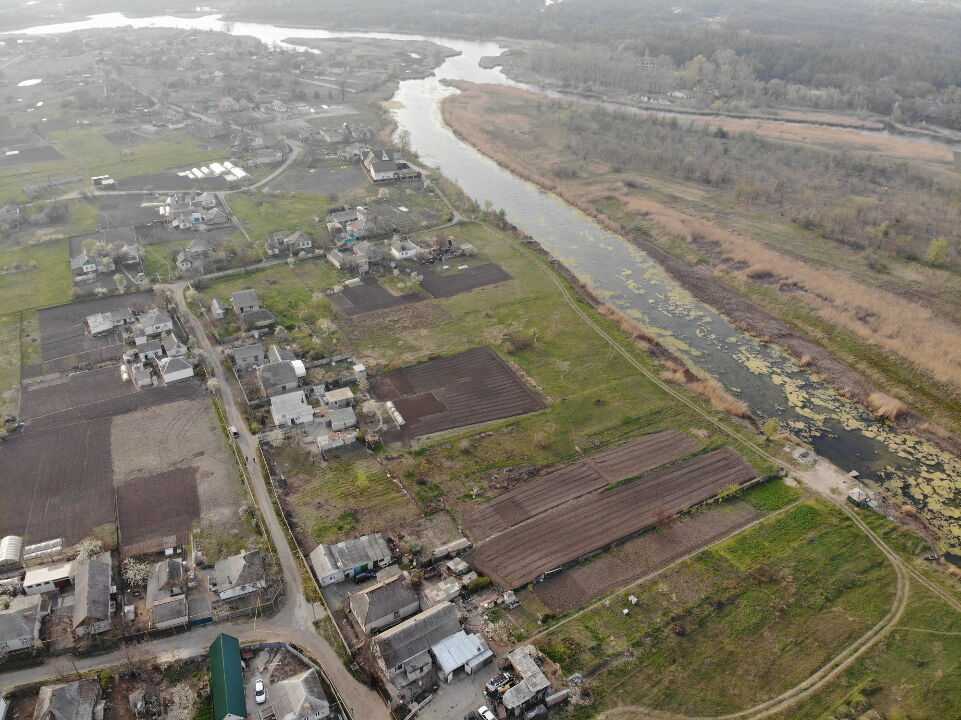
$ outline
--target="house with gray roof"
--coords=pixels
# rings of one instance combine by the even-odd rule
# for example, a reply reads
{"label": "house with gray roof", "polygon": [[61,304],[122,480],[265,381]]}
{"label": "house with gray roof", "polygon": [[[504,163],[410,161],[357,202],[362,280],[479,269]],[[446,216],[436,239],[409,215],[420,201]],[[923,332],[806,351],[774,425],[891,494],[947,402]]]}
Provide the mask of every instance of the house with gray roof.
{"label": "house with gray roof", "polygon": [[42,621],[49,611],[49,604],[42,594],[18,596],[10,599],[8,607],[0,609],[0,660],[11,653],[39,649],[43,646],[40,637]]}
{"label": "house with gray roof", "polygon": [[324,586],[339,583],[360,573],[388,566],[392,560],[392,552],[381,534],[377,533],[346,540],[333,545],[320,544],[309,555],[310,563],[316,574],[320,584]]}
{"label": "house with gray roof", "polygon": [[266,330],[276,325],[277,320],[275,315],[271,311],[262,308],[254,310],[250,310],[240,315],[241,322],[245,330],[251,331],[256,330]]}
{"label": "house with gray roof", "polygon": [[268,397],[289,393],[299,388],[299,377],[293,364],[288,361],[263,364],[258,370],[258,378],[264,395]]}
{"label": "house with gray roof", "polygon": [[252,311],[261,309],[261,304],[258,296],[255,290],[249,289],[234,292],[231,297],[231,304],[235,313],[239,316]]}
{"label": "house with gray roof", "polygon": [[238,373],[245,372],[265,364],[266,358],[263,343],[255,343],[235,348],[231,351],[231,355],[234,367]]}
{"label": "house with gray roof", "polygon": [[300,674],[273,684],[270,689],[270,704],[277,720],[323,720],[330,716],[330,705],[319,676],[314,668]]}
{"label": "house with gray roof", "polygon": [[47,685],[40,689],[34,709],[33,720],[93,720],[103,718],[104,703],[101,699],[101,690],[99,681],[95,679],[86,679],[63,684]]}
{"label": "house with gray roof", "polygon": [[312,422],[314,410],[307,400],[303,390],[298,389],[293,392],[274,396],[270,398],[270,408],[273,424],[277,427],[287,427],[306,424]]}
{"label": "house with gray roof", "polygon": [[264,556],[260,550],[253,550],[235,555],[219,560],[215,565],[211,588],[221,600],[230,600],[253,593],[267,586],[266,569]]}
{"label": "house with gray roof", "polygon": [[92,557],[79,559],[74,563],[74,601],[72,621],[72,631],[78,637],[85,637],[103,633],[111,629],[110,599],[112,580],[112,566],[110,552],[104,552]]}
{"label": "house with gray roof", "polygon": [[378,673],[393,701],[408,703],[435,684],[434,667],[430,649],[445,639],[459,632],[461,628],[457,607],[448,602],[436,605],[375,636],[372,641],[371,649]]}
{"label": "house with gray roof", "polygon": [[349,594],[347,603],[350,615],[366,635],[373,635],[383,629],[403,621],[421,611],[419,597],[406,574],[398,574],[361,591]]}
{"label": "house with gray roof", "polygon": [[188,609],[186,596],[187,578],[183,562],[175,557],[156,563],[148,580],[146,599],[146,605],[149,616],[150,628],[159,630],[174,627],[185,627],[189,621]]}

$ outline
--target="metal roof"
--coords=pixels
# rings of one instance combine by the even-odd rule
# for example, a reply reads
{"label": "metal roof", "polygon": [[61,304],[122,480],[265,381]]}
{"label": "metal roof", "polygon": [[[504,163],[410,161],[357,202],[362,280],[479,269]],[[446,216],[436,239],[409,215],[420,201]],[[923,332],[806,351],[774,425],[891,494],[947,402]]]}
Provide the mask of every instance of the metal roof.
{"label": "metal roof", "polygon": [[448,675],[462,667],[471,660],[490,650],[481,637],[473,634],[468,635],[465,631],[461,630],[442,640],[431,647],[431,651],[443,675]]}
{"label": "metal roof", "polygon": [[247,716],[239,640],[232,636],[221,633],[210,646],[209,655],[210,687],[214,711],[212,720],[222,720],[229,715],[243,718]]}

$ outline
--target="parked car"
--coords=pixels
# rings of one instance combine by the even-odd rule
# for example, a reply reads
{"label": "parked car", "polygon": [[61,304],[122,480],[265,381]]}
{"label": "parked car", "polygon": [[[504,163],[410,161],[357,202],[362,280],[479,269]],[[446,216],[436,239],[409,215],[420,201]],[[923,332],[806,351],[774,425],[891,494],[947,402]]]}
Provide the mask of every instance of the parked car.
{"label": "parked car", "polygon": [[377,577],[377,573],[373,571],[366,571],[354,575],[353,580],[354,584],[359,584],[375,578]]}
{"label": "parked car", "polygon": [[482,720],[497,720],[495,714],[486,706],[482,706],[478,708],[477,713]]}
{"label": "parked car", "polygon": [[258,679],[255,681],[254,690],[255,701],[258,705],[266,703],[267,695],[264,683],[262,679]]}
{"label": "parked car", "polygon": [[229,425],[229,432],[232,438],[236,439],[240,437],[240,434],[238,430],[235,426],[231,425],[230,427]]}

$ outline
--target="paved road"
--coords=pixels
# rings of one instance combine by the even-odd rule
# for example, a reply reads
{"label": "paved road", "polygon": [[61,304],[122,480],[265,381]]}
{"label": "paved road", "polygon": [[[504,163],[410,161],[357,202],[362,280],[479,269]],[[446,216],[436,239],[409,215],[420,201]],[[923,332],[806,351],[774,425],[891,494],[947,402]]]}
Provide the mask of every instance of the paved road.
{"label": "paved road", "polygon": [[290,547],[285,531],[274,510],[266,480],[256,459],[257,442],[245,423],[222,363],[218,349],[212,344],[199,320],[190,310],[184,298],[184,282],[171,286],[182,317],[189,323],[192,333],[204,351],[219,383],[228,423],[236,427],[240,436],[237,441],[241,455],[253,459],[248,464],[250,487],[276,548],[286,585],[286,599],[280,612],[268,620],[260,622],[257,631],[250,630],[248,625],[240,625],[239,635],[263,640],[270,639],[266,634],[276,634],[275,638],[295,643],[306,649],[317,659],[340,694],[355,720],[388,720],[389,714],[385,704],[375,692],[358,682],[348,671],[333,648],[317,634],[313,626],[314,612],[305,597],[300,564]]}

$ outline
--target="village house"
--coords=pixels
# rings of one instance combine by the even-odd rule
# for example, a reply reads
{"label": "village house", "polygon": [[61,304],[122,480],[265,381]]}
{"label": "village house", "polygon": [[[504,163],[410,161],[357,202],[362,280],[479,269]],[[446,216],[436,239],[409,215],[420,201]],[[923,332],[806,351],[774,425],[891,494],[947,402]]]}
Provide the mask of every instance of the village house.
{"label": "village house", "polygon": [[371,644],[372,655],[378,674],[393,703],[409,703],[434,686],[435,677],[431,648],[461,630],[459,615],[456,607],[450,603],[442,603],[414,616],[374,637]]}
{"label": "village house", "polygon": [[334,389],[324,392],[323,399],[324,403],[330,408],[345,408],[350,407],[353,403],[354,395],[349,387],[343,387]]}
{"label": "village house", "polygon": [[231,351],[232,360],[234,367],[239,374],[261,366],[266,363],[266,356],[262,342],[248,345],[242,346],[235,348]]}
{"label": "village house", "polygon": [[406,574],[398,574],[361,591],[349,595],[347,600],[348,610],[353,619],[366,635],[373,635],[414,615],[420,611],[420,601]]}
{"label": "village house", "polygon": [[282,361],[280,362],[269,362],[258,368],[258,379],[263,392],[266,397],[284,394],[294,391],[299,387],[300,379],[306,375],[306,369],[301,361]]}
{"label": "village house", "polygon": [[412,179],[420,176],[420,172],[407,163],[397,158],[393,152],[379,147],[379,149],[369,149],[363,156],[362,164],[371,180],[376,183],[404,179]]}
{"label": "village house", "polygon": [[5,609],[0,609],[0,660],[12,653],[42,649],[42,644],[40,636],[42,621],[49,611],[49,603],[43,595],[36,594],[13,597]]}
{"label": "village house", "polygon": [[82,558],[75,561],[73,581],[75,590],[72,623],[72,630],[77,637],[87,637],[107,632],[111,627],[111,604],[112,568],[110,552],[104,552],[89,558]]}
{"label": "village house", "polygon": [[390,243],[390,254],[393,259],[397,261],[412,260],[416,259],[421,250],[421,248],[408,240],[400,238],[393,238]]}
{"label": "village house", "polygon": [[86,316],[84,324],[88,333],[93,336],[103,335],[112,331],[117,328],[123,327],[134,322],[134,318],[133,314],[129,308],[125,308],[114,311],[103,313],[97,313]]}
{"label": "village house", "polygon": [[212,720],[246,720],[247,714],[243,668],[238,638],[221,633],[211,645],[208,654],[210,695],[213,708]]}
{"label": "village house", "polygon": [[180,357],[165,357],[159,361],[158,365],[159,371],[164,382],[168,384],[188,379],[194,376],[194,369],[190,362]]}
{"label": "village house", "polygon": [[304,672],[282,681],[274,683],[270,690],[270,705],[277,720],[324,720],[330,716],[330,705],[316,669],[310,669]]}
{"label": "village house", "polygon": [[273,423],[276,427],[287,427],[306,424],[313,421],[313,408],[307,401],[305,394],[301,389],[290,393],[274,396],[270,398],[271,405],[270,409]]}
{"label": "village house", "polygon": [[32,567],[26,570],[22,583],[22,588],[27,595],[32,595],[64,590],[70,586],[74,573],[74,562],[64,562],[55,564]]}
{"label": "village house", "polygon": [[231,304],[235,313],[239,316],[245,313],[261,309],[261,304],[258,296],[255,290],[249,289],[234,292],[231,297]]}
{"label": "village house", "polygon": [[276,317],[273,313],[266,309],[262,309],[252,310],[244,313],[240,316],[241,322],[245,330],[250,331],[265,331],[273,327],[277,322]]}
{"label": "village house", "polygon": [[219,560],[215,565],[211,588],[221,600],[231,600],[251,594],[267,586],[265,563],[264,557],[260,550],[253,550],[235,555]]}
{"label": "village house", "polygon": [[34,710],[33,720],[93,720],[104,716],[104,703],[101,699],[101,691],[100,682],[96,679],[86,679],[62,684],[48,685],[41,688],[38,694]]}
{"label": "village house", "polygon": [[362,573],[388,566],[392,561],[392,554],[383,536],[377,533],[346,540],[334,545],[319,544],[310,554],[309,559],[320,584],[324,586],[338,583]]}
{"label": "village house", "polygon": [[352,407],[338,408],[328,409],[325,414],[326,423],[330,430],[336,433],[356,427],[357,423],[356,415]]}
{"label": "village house", "polygon": [[187,580],[185,568],[181,560],[172,557],[156,563],[148,580],[146,598],[146,606],[149,617],[149,628],[155,630],[160,630],[176,627],[186,627],[189,621],[186,593]]}
{"label": "village house", "polygon": [[507,655],[517,682],[502,695],[502,702],[507,713],[507,717],[512,719],[525,717],[525,713],[543,702],[551,686],[550,682],[542,670],[538,661],[540,657],[539,651],[532,645],[524,645],[516,648]]}
{"label": "village house", "polygon": [[311,252],[313,248],[313,241],[311,237],[301,230],[298,230],[293,233],[280,232],[271,234],[265,242],[266,253],[271,256],[277,256],[285,252],[292,255],[304,252]]}

